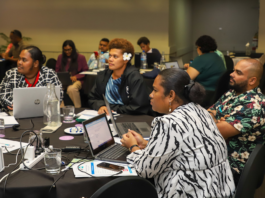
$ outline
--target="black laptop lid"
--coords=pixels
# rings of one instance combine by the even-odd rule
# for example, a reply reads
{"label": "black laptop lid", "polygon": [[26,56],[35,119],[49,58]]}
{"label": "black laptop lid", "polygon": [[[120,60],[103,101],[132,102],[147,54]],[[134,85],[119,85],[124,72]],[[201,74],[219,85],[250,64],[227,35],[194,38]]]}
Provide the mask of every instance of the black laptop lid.
{"label": "black laptop lid", "polygon": [[101,114],[101,115],[95,117],[83,122],[83,124],[84,132],[87,134],[88,138],[89,145],[91,153],[93,156],[93,157],[99,153],[100,152],[114,144],[115,144],[115,142],[112,134],[105,114]]}
{"label": "black laptop lid", "polygon": [[69,72],[58,72],[57,75],[63,86],[64,85],[65,86],[73,84],[72,83],[72,81],[71,81]]}

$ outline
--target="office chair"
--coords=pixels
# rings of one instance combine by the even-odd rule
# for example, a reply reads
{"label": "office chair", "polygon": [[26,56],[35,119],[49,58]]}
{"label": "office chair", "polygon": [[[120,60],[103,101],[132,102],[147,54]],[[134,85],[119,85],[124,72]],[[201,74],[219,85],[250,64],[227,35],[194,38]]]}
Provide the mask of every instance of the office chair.
{"label": "office chair", "polygon": [[140,177],[124,176],[126,177],[120,177],[116,179],[111,181],[103,186],[94,193],[91,197],[92,198],[104,198],[109,197],[122,198],[126,197],[127,198],[158,198],[158,196],[155,187],[147,180]]}
{"label": "office chair", "polygon": [[253,198],[255,193],[255,190],[260,187],[263,181],[265,172],[265,146],[260,144],[258,144],[254,149],[249,158],[246,164],[240,177],[235,196],[235,198]]}
{"label": "office chair", "polygon": [[224,55],[225,60],[227,69],[229,72],[231,70],[232,71],[234,67],[234,63],[232,59],[233,58],[228,57],[230,56]]}
{"label": "office chair", "polygon": [[52,69],[55,70],[56,64],[57,61],[53,58],[52,58],[48,59],[48,61],[46,63],[46,65],[47,67]]}

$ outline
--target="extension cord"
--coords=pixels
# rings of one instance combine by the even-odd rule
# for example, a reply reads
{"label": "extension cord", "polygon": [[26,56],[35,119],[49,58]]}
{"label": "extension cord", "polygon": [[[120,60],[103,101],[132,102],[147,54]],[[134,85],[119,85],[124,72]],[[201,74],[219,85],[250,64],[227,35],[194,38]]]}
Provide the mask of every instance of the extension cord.
{"label": "extension cord", "polygon": [[45,152],[42,153],[33,160],[29,162],[29,160],[24,161],[24,163],[23,165],[23,163],[20,164],[20,170],[30,170],[28,169],[25,167],[24,166],[25,163],[25,165],[29,168],[31,168],[35,165],[41,160],[44,158]]}

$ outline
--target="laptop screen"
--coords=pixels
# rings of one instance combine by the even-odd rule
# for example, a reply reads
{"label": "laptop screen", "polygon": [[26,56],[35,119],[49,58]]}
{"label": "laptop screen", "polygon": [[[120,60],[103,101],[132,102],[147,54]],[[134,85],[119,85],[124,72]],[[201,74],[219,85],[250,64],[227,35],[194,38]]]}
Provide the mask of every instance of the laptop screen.
{"label": "laptop screen", "polygon": [[166,67],[167,68],[179,68],[178,62],[167,62],[165,63]]}
{"label": "laptop screen", "polygon": [[109,127],[105,114],[102,114],[100,115],[83,122],[83,126],[85,130],[86,134],[87,133],[91,151],[94,156],[106,148],[114,144],[114,140]]}

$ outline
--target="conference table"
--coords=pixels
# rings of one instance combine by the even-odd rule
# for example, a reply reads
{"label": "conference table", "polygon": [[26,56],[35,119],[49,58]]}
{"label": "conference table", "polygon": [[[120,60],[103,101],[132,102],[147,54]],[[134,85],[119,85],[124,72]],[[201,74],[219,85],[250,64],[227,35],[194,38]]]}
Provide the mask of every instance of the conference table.
{"label": "conference table", "polygon": [[[55,176],[46,173],[45,169],[39,170],[35,169],[44,167],[44,161],[42,160],[32,168],[34,170],[21,170],[9,176],[6,186],[5,194],[5,198],[12,198],[16,197],[25,198],[74,198],[89,197],[97,190],[105,184],[116,177],[79,178],[75,178],[72,169],[68,170],[64,176],[57,182],[49,193],[49,190],[54,181],[61,176],[65,172],[60,172],[60,174]],[[61,127],[55,132],[51,134],[43,133],[43,138],[50,137],[50,144],[55,148],[63,148],[66,146],[81,146],[82,149],[88,146],[84,141],[83,135],[76,135],[73,140],[67,141],[63,141],[59,140],[59,137],[70,134],[65,134],[63,129],[74,126],[77,122],[69,124],[63,123]],[[154,117],[146,115],[121,115],[117,117],[116,122],[147,122],[150,126]],[[5,133],[5,139],[14,138],[20,138],[21,134],[26,130],[15,131],[11,128],[6,128]],[[44,126],[42,117],[38,117],[36,118],[32,118],[34,125],[34,130],[39,130]],[[32,127],[30,119],[19,119],[18,121],[21,129],[27,129]],[[15,155],[8,154],[4,154],[4,158],[5,166],[15,162]],[[77,153],[62,153],[62,160],[68,159],[71,160],[76,157]],[[14,165],[0,172],[0,178],[9,173],[14,169]],[[5,180],[0,183],[0,197],[4,197],[4,186]],[[80,157],[85,157],[89,156],[89,151],[84,151],[79,154]],[[25,135],[22,139],[23,142],[28,142],[29,135]],[[81,108],[76,110],[77,114],[85,109]],[[19,154],[18,160],[19,162],[21,158]],[[17,150],[12,152],[17,154]],[[14,139],[18,141],[20,139]]]}

